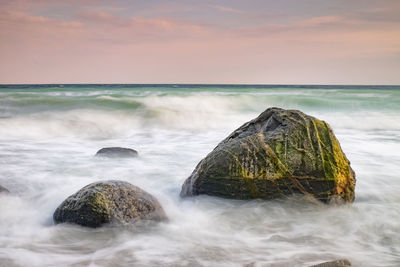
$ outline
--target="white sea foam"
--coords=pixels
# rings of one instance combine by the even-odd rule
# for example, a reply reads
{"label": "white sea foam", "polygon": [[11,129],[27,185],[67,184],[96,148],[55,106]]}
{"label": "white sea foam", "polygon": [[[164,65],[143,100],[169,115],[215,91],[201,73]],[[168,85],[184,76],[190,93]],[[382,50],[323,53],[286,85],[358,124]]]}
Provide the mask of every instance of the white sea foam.
{"label": "white sea foam", "polygon": [[[255,266],[306,266],[339,258],[349,258],[355,266],[397,266],[400,261],[400,203],[400,124],[396,110],[379,109],[362,104],[360,100],[348,101],[354,105],[335,109],[324,105],[324,100],[315,95],[279,96],[275,94],[263,96],[246,93],[223,95],[192,93],[158,94],[138,97],[131,94],[125,97],[104,94],[96,95],[104,106],[72,107],[48,110],[42,106],[7,104],[18,112],[0,120],[0,184],[8,188],[13,194],[0,196],[0,266],[242,266],[247,264]],[[356,200],[351,206],[330,206],[309,204],[298,198],[276,201],[235,201],[204,196],[183,200],[179,198],[180,187],[199,161],[220,141],[241,124],[253,118],[269,106],[277,106],[300,109],[331,124],[357,175]],[[125,230],[108,228],[92,229],[66,225],[52,225],[52,212],[65,198],[91,182],[107,179],[121,179],[141,187],[159,199],[170,218],[169,222],[143,229]],[[107,146],[131,147],[139,151],[139,157],[132,159],[110,159],[93,157],[97,150]],[[115,102],[122,102],[120,106],[113,106]]]}
{"label": "white sea foam", "polygon": [[117,97],[105,94],[94,98],[100,101],[109,101],[105,102],[92,103],[89,107],[85,107],[85,101],[79,106],[74,105],[70,108],[58,110],[56,105],[52,105],[50,111],[41,106],[27,107],[27,111],[21,111],[20,114],[12,115],[18,107],[12,106],[7,107],[0,121],[0,138],[6,138],[43,139],[59,137],[95,138],[116,138],[128,136],[142,129],[168,129],[205,131],[219,129],[233,130],[244,122],[255,117],[268,107],[276,106],[285,108],[300,109],[324,120],[331,124],[333,128],[357,129],[362,130],[400,130],[400,120],[398,110],[390,111],[369,110],[357,109],[353,111],[346,109],[340,109],[336,110],[324,109],[322,104],[316,104],[319,99],[303,99],[297,100],[293,95],[287,98],[279,96],[280,92],[272,97],[249,94],[234,95],[228,96],[212,95],[208,91],[206,95],[192,95],[188,94],[172,96],[157,96],[153,95],[141,97],[128,96],[124,97]]}
{"label": "white sea foam", "polygon": [[369,131],[381,130],[385,131],[396,130],[400,130],[400,115],[397,111],[391,112],[366,111],[360,112],[345,112],[331,112],[330,113],[320,112],[318,118],[322,119],[329,123],[334,129],[353,129]]}

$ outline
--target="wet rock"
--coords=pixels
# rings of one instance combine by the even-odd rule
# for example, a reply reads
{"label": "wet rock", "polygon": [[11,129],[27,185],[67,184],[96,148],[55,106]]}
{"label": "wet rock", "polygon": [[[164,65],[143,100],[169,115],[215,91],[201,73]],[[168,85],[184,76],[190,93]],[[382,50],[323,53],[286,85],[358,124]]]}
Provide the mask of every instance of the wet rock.
{"label": "wet rock", "polygon": [[311,267],[351,267],[351,262],[349,260],[345,259],[339,259],[341,260],[332,261],[310,266]]}
{"label": "wet rock", "polygon": [[109,157],[136,157],[138,156],[138,152],[136,150],[128,148],[116,147],[110,147],[106,148],[103,148],[99,150],[96,154],[96,156]]}
{"label": "wet rock", "polygon": [[167,219],[163,209],[156,198],[138,187],[123,181],[111,180],[107,181],[96,182],[88,185],[66,199],[55,211],[53,217],[55,223],[73,223],[90,227],[98,227],[106,224],[123,225],[127,225],[150,222],[151,221],[162,221]]}
{"label": "wet rock", "polygon": [[9,190],[4,187],[0,185],[0,193],[9,193]]}
{"label": "wet rock", "polygon": [[297,110],[286,110],[278,108],[269,108],[255,119],[248,122],[236,130],[223,141],[199,163],[191,175],[182,186],[181,196],[191,196],[203,194],[235,199],[252,199],[256,198],[269,199],[281,198],[293,194],[302,194],[313,197],[324,202],[350,202],[354,201],[355,175],[332,130],[327,123],[305,114]]}

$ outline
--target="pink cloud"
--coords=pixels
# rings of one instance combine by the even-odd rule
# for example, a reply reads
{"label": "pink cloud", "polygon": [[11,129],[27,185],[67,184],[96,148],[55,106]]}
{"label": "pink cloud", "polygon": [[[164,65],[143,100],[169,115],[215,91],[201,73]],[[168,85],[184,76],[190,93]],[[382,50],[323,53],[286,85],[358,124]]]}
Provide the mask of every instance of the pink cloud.
{"label": "pink cloud", "polygon": [[87,12],[78,14],[77,18],[81,20],[90,31],[93,36],[100,35],[111,39],[123,41],[131,40],[137,42],[142,40],[137,38],[145,38],[141,41],[145,41],[149,39],[161,39],[165,41],[173,39],[190,38],[199,38],[211,35],[211,30],[206,25],[200,24],[187,20],[168,18],[152,18],[134,17],[124,18],[103,12]]}
{"label": "pink cloud", "polygon": [[[400,53],[400,26],[392,23],[374,24],[341,16],[321,16],[284,24],[270,24],[232,29],[197,21],[167,17],[119,17],[105,9],[79,13],[74,18],[66,21],[33,15],[28,9],[14,7],[10,9],[1,8],[0,17],[0,82],[20,82],[29,83],[52,82],[114,82],[126,83],[167,82],[176,83],[180,82],[193,83],[200,82],[217,83],[226,82],[273,83],[322,81],[334,82],[335,77],[341,77],[342,81],[361,82],[363,70],[372,72],[366,61],[372,66],[377,58],[387,58]],[[398,79],[395,70],[400,68],[399,64],[391,63],[378,72],[382,79],[393,80]],[[20,4],[25,2],[33,5],[31,1],[17,0]],[[38,3],[54,3],[49,0]],[[350,68],[358,71],[348,72]],[[86,4],[91,4],[96,1],[90,1]],[[344,61],[346,66],[342,68]]]}
{"label": "pink cloud", "polygon": [[318,17],[315,17],[298,22],[298,25],[304,27],[315,27],[323,25],[334,24],[342,23],[346,23],[349,21],[346,21],[343,17],[337,16],[322,16]]}
{"label": "pink cloud", "polygon": [[216,5],[215,5],[211,6],[211,7],[216,9],[220,11],[231,13],[241,14],[244,13],[243,11],[236,9],[224,6]]}
{"label": "pink cloud", "polygon": [[4,37],[3,42],[11,44],[22,39],[26,39],[26,45],[28,45],[31,39],[38,39],[42,38],[42,40],[54,38],[61,39],[75,38],[83,34],[84,31],[82,22],[76,21],[61,21],[47,18],[40,16],[33,16],[28,14],[16,12],[0,12],[0,36]]}

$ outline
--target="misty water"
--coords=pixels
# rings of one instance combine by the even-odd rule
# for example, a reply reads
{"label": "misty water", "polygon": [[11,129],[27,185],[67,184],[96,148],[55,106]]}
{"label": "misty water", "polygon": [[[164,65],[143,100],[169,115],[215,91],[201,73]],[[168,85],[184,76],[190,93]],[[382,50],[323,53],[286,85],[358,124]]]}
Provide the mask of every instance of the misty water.
{"label": "misty water", "polygon": [[[400,87],[315,87],[171,86],[88,86],[53,86],[0,87],[0,184],[10,190],[11,194],[0,194],[0,266],[307,266],[334,259],[347,258],[356,266],[400,266]],[[181,199],[179,195],[183,183],[201,159],[207,155],[217,144],[234,130],[266,109],[272,106],[299,110],[328,122],[333,129],[356,174],[356,198],[353,204],[338,206],[311,203],[299,196],[273,201],[255,200],[249,201],[231,200],[205,196]],[[159,224],[129,229],[106,227],[93,229],[67,224],[54,225],[52,217],[54,211],[64,199],[89,183],[109,179],[124,180],[142,188],[153,195],[160,201],[170,220]],[[140,157],[115,159],[93,157],[97,150],[112,146],[135,148]]]}

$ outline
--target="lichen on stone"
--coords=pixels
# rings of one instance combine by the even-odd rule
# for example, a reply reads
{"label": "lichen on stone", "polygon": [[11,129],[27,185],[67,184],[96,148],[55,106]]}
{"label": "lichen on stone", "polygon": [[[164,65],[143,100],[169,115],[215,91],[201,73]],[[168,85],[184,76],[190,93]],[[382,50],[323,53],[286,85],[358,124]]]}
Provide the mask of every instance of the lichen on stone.
{"label": "lichen on stone", "polygon": [[229,198],[244,199],[261,198],[270,199],[283,197],[294,194],[302,194],[310,196],[325,202],[338,198],[346,202],[354,201],[355,175],[332,130],[327,123],[296,110],[285,110],[277,108],[270,108],[265,111],[257,118],[244,124],[225,139],[209,154],[201,161],[182,187],[181,196],[205,194]]}

